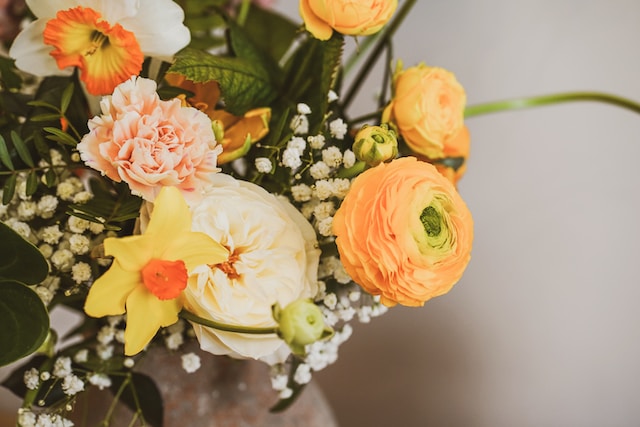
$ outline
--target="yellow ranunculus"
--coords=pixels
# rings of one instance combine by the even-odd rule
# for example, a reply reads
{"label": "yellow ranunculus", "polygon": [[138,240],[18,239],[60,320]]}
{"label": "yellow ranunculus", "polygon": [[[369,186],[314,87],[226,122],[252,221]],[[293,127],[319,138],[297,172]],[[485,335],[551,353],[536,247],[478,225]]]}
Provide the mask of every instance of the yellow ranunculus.
{"label": "yellow ranunculus", "polygon": [[114,257],[113,263],[107,272],[97,279],[89,290],[84,309],[89,316],[98,317],[128,313],[124,339],[126,355],[134,355],[141,351],[155,335],[159,328],[168,326],[176,322],[183,304],[182,292],[187,285],[188,273],[197,266],[224,262],[228,257],[228,250],[204,233],[191,231],[191,213],[180,191],[174,187],[164,187],[155,200],[154,209],[144,234],[119,238],[107,238],[104,242],[105,255]]}
{"label": "yellow ranunculus", "polygon": [[397,6],[397,0],[362,0],[358,1],[346,0],[300,0],[299,9],[306,28],[315,38],[322,40],[327,40],[331,37],[333,30],[345,35],[360,36],[375,34],[389,21]]}
{"label": "yellow ranunculus", "polygon": [[463,126],[464,110],[466,102],[466,95],[464,90],[451,72],[437,67],[430,67],[423,64],[403,70],[400,62],[394,76],[394,94],[390,103],[383,112],[382,122],[392,122],[408,146],[415,153],[433,159],[443,158],[446,141],[459,133]]}
{"label": "yellow ranunculus", "polygon": [[194,96],[187,100],[190,105],[204,112],[212,120],[217,142],[223,147],[223,151],[217,158],[218,165],[232,161],[246,154],[252,144],[264,138],[269,133],[269,122],[271,118],[271,109],[267,107],[256,108],[248,111],[242,116],[236,116],[226,111],[215,108],[220,96],[220,89],[218,83],[214,81],[203,83],[195,83],[178,74],[170,73],[164,77],[169,84],[193,92]]}

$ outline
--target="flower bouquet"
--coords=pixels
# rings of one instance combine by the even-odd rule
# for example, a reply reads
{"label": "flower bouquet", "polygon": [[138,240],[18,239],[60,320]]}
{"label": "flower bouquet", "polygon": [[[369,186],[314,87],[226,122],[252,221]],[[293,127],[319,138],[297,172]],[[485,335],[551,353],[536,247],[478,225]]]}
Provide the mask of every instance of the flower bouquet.
{"label": "flower bouquet", "polygon": [[[284,410],[317,372],[336,360],[338,348],[351,334],[351,321],[367,322],[397,304],[415,307],[449,291],[462,275],[470,257],[473,234],[472,216],[455,188],[466,167],[470,137],[463,120],[465,116],[530,105],[593,98],[625,105],[623,100],[597,95],[569,94],[467,108],[464,88],[448,70],[423,64],[405,67],[400,60],[384,75],[379,94],[369,113],[353,118],[349,108],[373,64],[389,52],[394,33],[415,2],[300,0],[301,23],[292,22],[259,2],[220,0],[111,0],[29,0],[25,9],[12,9],[15,22],[24,21],[21,31],[1,32],[8,51],[0,59],[0,183],[2,187],[0,263],[0,366],[31,356],[3,384],[25,400],[18,419],[19,426],[74,425],[69,419],[80,393],[92,387],[110,390],[135,412],[130,425],[162,425],[162,403],[153,383],[136,371],[149,349],[161,347],[181,355],[185,372],[196,372],[202,360],[184,344],[195,340],[205,353],[262,361],[270,366],[271,382],[279,399],[273,410]],[[83,314],[83,322],[68,335],[60,338],[50,326],[49,311],[60,306]],[[345,58],[344,46],[349,37],[357,41],[353,54]],[[156,397],[150,404],[135,397],[140,392]],[[102,425],[110,425],[110,413],[105,413]]]}

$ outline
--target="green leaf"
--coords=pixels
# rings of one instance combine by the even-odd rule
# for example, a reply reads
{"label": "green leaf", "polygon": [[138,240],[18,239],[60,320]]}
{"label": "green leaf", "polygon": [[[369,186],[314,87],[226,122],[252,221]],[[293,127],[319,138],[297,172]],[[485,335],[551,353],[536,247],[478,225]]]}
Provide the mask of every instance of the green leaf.
{"label": "green leaf", "polygon": [[34,139],[34,145],[40,157],[45,160],[50,164],[52,163],[51,159],[50,150],[48,144],[44,140],[42,134],[38,132],[33,135]]}
{"label": "green leaf", "polygon": [[35,170],[32,170],[27,176],[25,192],[27,196],[31,196],[32,195],[36,192],[38,185],[39,181],[38,176]]}
{"label": "green leaf", "polygon": [[295,53],[287,67],[289,77],[285,80],[291,82],[288,93],[288,99],[298,102],[304,102],[312,107],[312,113],[308,116],[310,123],[310,135],[318,132],[323,121],[328,108],[328,94],[336,80],[341,61],[344,43],[344,38],[335,32],[331,39],[325,42],[310,37]]}
{"label": "green leaf", "polygon": [[45,137],[48,139],[53,140],[62,144],[67,145],[74,147],[76,146],[78,142],[75,139],[65,132],[57,128],[51,127],[45,127],[44,130],[50,134]]}
{"label": "green leaf", "polygon": [[142,198],[131,195],[126,183],[113,184],[113,187],[108,186],[106,182],[101,180],[93,179],[90,183],[91,190],[94,195],[92,199],[82,204],[76,204],[70,205],[67,214],[91,221],[103,224],[108,229],[119,230],[121,223],[138,217]]}
{"label": "green leaf", "polygon": [[29,284],[35,284],[39,283],[45,279],[48,273],[48,265],[46,260],[37,248],[4,223],[0,222],[0,279],[15,280]]}
{"label": "green leaf", "polygon": [[0,161],[10,170],[14,170],[14,166],[8,151],[8,146],[7,148],[6,142],[2,135],[0,135]]}
{"label": "green leaf", "polygon": [[0,56],[0,78],[4,86],[9,89],[20,89],[22,85],[22,80],[16,69],[14,64],[14,60],[8,57]]}
{"label": "green leaf", "polygon": [[30,117],[31,122],[47,122],[58,121],[61,117],[59,113],[43,113],[45,114],[40,114]]}
{"label": "green leaf", "polygon": [[269,54],[275,61],[279,61],[288,50],[292,43],[298,33],[299,26],[285,17],[270,10],[252,5],[246,21],[243,27],[253,42],[260,48]]}
{"label": "green leaf", "polygon": [[63,114],[67,111],[68,108],[72,98],[74,90],[74,85],[73,83],[69,83],[64,90],[62,94],[61,100],[61,104],[60,109]]}
{"label": "green leaf", "polygon": [[21,283],[13,280],[0,281],[0,327],[0,347],[2,351],[0,355],[0,366],[11,363],[36,351],[46,339],[49,329],[49,317],[43,302],[33,290]]}
{"label": "green leaf", "polygon": [[34,100],[29,102],[28,101],[28,105],[35,107],[41,107],[53,110],[59,113],[59,108],[54,105],[48,102],[40,100]]}
{"label": "green leaf", "polygon": [[19,156],[23,162],[27,165],[32,168],[34,167],[34,163],[31,155],[28,148],[22,139],[17,132],[13,131],[11,133],[11,138],[14,146]]}
{"label": "green leaf", "polygon": [[[132,373],[131,383],[126,386],[120,396],[120,401],[134,412],[141,410],[145,421],[153,427],[163,427],[163,404],[162,397],[158,388],[153,380],[149,377],[143,374],[137,373]],[[121,388],[125,378],[120,376],[112,376],[112,384],[109,390],[115,394]]]}
{"label": "green leaf", "polygon": [[262,105],[266,105],[278,95],[271,82],[269,74],[265,68],[261,65],[242,58],[217,57],[202,51],[191,49],[185,49],[176,55],[176,59],[169,71],[184,75],[188,79],[197,82],[206,82],[214,80],[219,83],[226,110],[235,115],[241,115],[251,108]]}
{"label": "green leaf", "polygon": [[14,173],[7,178],[3,187],[3,192],[2,202],[5,206],[11,201],[14,195],[17,181],[17,175]]}

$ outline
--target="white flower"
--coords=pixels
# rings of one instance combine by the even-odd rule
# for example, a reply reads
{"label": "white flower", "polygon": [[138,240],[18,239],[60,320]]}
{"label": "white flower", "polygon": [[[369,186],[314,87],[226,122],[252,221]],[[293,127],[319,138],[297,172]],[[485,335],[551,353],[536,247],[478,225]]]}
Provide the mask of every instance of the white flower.
{"label": "white flower", "polygon": [[73,254],[70,250],[66,249],[62,249],[55,251],[51,257],[51,261],[56,268],[61,271],[65,272],[70,271],[72,267],[74,262],[74,258]]}
{"label": "white flower", "polygon": [[67,222],[70,231],[77,233],[82,233],[87,230],[90,226],[91,222],[87,220],[74,216],[70,216]]}
{"label": "white flower", "polygon": [[183,344],[184,340],[182,334],[183,333],[170,333],[165,339],[165,344],[168,350],[176,350]]}
{"label": "white flower", "polygon": [[62,388],[65,394],[72,396],[84,390],[84,382],[79,378],[75,375],[71,374],[63,378],[64,379],[62,383]]}
{"label": "white flower", "polygon": [[346,134],[348,129],[346,123],[342,119],[338,118],[329,123],[329,129],[330,133],[334,138],[342,140]]}
{"label": "white flower", "polygon": [[328,217],[318,221],[317,226],[318,231],[320,235],[327,237],[333,235],[332,226],[333,221],[333,217]]}
{"label": "white flower", "polygon": [[54,362],[53,373],[54,377],[63,378],[68,376],[72,373],[71,366],[71,359],[68,357],[60,357]]}
{"label": "white flower", "polygon": [[295,201],[301,202],[310,200],[312,196],[312,188],[305,184],[299,184],[291,187],[292,196]]}
{"label": "white flower", "polygon": [[304,363],[298,366],[294,375],[294,381],[299,384],[304,384],[308,383],[311,379],[311,369],[309,365]]}
{"label": "white flower", "polygon": [[297,112],[302,115],[311,114],[311,109],[307,104],[303,103],[298,103],[297,106]]}
{"label": "white flower", "polygon": [[75,354],[74,359],[77,363],[83,363],[88,361],[88,349],[81,349]]}
{"label": "white flower", "polygon": [[290,128],[295,134],[299,135],[308,133],[309,129],[309,123],[308,119],[306,115],[298,114],[293,117],[290,124]]}
{"label": "white flower", "polygon": [[261,173],[270,173],[272,169],[272,164],[270,160],[268,158],[264,157],[259,157],[255,159],[255,166],[257,171]]}
{"label": "white flower", "polygon": [[75,264],[74,264],[71,270],[72,274],[72,278],[77,284],[88,281],[92,277],[90,265],[84,262],[80,262]]}
{"label": "white flower", "polygon": [[322,150],[322,159],[328,166],[333,167],[339,167],[342,162],[342,153],[338,147],[332,146]]}
{"label": "white flower", "polygon": [[299,151],[295,148],[288,148],[283,151],[282,157],[282,164],[285,166],[295,170],[296,169],[301,166],[302,162],[300,157],[301,155]]}
{"label": "white flower", "polygon": [[338,96],[335,91],[331,90],[328,93],[328,100],[330,103],[336,101],[338,98]]}
{"label": "white flower", "polygon": [[36,368],[32,368],[24,372],[24,383],[27,389],[31,390],[35,390],[38,387],[39,383],[39,373],[37,369]]}
{"label": "white flower", "polygon": [[88,380],[92,385],[96,386],[101,390],[102,390],[111,386],[112,382],[111,378],[108,375],[99,373],[95,373],[91,375],[90,375],[88,379]]}
{"label": "white flower", "polygon": [[309,168],[309,172],[311,176],[315,179],[319,179],[328,178],[330,171],[330,167],[323,161],[319,161],[314,164]]}
{"label": "white flower", "polygon": [[350,168],[355,165],[356,160],[357,160],[354,152],[350,150],[346,150],[343,154],[343,158],[342,161],[345,168]]}
{"label": "white flower", "polygon": [[307,139],[311,148],[314,149],[321,149],[325,144],[325,139],[324,135],[320,134],[313,136],[309,136]]}
{"label": "white flower", "polygon": [[332,186],[333,188],[332,182],[327,180],[323,179],[316,181],[313,191],[315,197],[316,197],[320,200],[325,200],[333,195]]}
{"label": "white flower", "polygon": [[46,243],[52,245],[58,243],[63,234],[58,225],[52,225],[44,228],[40,230],[39,235],[42,240]]}
{"label": "white flower", "polygon": [[201,361],[199,356],[194,353],[189,353],[181,356],[182,364],[183,369],[188,373],[192,373],[198,370],[201,365]]}
{"label": "white flower", "polygon": [[330,309],[333,310],[335,309],[337,302],[337,297],[335,293],[328,293],[325,297],[323,301],[324,305]]}
{"label": "white flower", "polygon": [[93,94],[110,94],[117,84],[140,72],[145,55],[168,60],[179,50],[190,42],[189,29],[183,25],[184,13],[176,3],[170,0],[105,1],[101,0],[27,0],[27,5],[36,17],[16,38],[10,50],[10,56],[16,59],[16,66],[22,70],[41,76],[58,75],[70,75],[76,65],[80,70],[80,77],[87,85],[88,91]]}
{"label": "white flower", "polygon": [[[291,204],[275,197],[259,186],[246,182],[236,180],[227,175],[218,174],[212,178],[213,186],[208,189],[201,202],[193,207],[193,230],[204,232],[229,249],[230,255],[227,262],[212,266],[203,266],[195,268],[184,293],[186,309],[202,317],[229,324],[253,327],[276,327],[271,308],[274,303],[278,303],[283,307],[300,298],[312,298],[317,292],[317,271],[320,253],[313,228]],[[274,334],[266,335],[247,335],[218,331],[194,324],[194,330],[203,350],[216,354],[227,354],[235,357],[258,358],[275,355],[285,357],[289,353],[286,344]]]}
{"label": "white flower", "polygon": [[29,410],[22,408],[18,412],[18,425],[21,427],[35,427],[37,418],[36,414]]}
{"label": "white flower", "polygon": [[37,209],[37,205],[34,201],[30,200],[21,201],[18,205],[17,214],[19,219],[28,221],[33,218],[36,214]]}
{"label": "white flower", "polygon": [[298,152],[300,156],[302,156],[306,147],[306,142],[303,138],[299,137],[294,137],[288,141],[287,146],[288,149],[294,149]]}
{"label": "white flower", "polygon": [[51,195],[45,195],[37,202],[37,208],[36,213],[42,218],[47,219],[52,217],[58,205],[58,199]]}
{"label": "white flower", "polygon": [[90,241],[86,236],[79,234],[72,234],[69,239],[69,248],[73,254],[79,255],[87,253],[89,251],[89,247]]}

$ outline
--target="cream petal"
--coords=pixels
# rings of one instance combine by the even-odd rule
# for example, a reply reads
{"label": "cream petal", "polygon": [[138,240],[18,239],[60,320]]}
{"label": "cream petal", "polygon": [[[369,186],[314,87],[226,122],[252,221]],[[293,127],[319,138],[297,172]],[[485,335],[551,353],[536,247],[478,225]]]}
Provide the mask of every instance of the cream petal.
{"label": "cream petal", "polygon": [[9,53],[11,57],[16,59],[16,65],[19,69],[38,76],[61,75],[70,75],[74,69],[70,68],[64,70],[60,70],[54,58],[49,54],[53,47],[44,44],[42,35],[46,25],[46,20],[42,19],[38,19],[26,27],[22,32],[18,34],[11,47]]}
{"label": "cream petal", "polygon": [[184,18],[184,11],[172,0],[140,0],[137,16],[120,20],[120,24],[126,29],[134,33],[140,45],[141,49],[146,55],[168,60],[178,51],[187,45],[190,40],[190,33],[187,27],[183,24]]}
{"label": "cream petal", "polygon": [[139,272],[124,271],[116,259],[112,265],[109,270],[96,280],[90,289],[85,302],[84,310],[89,316],[96,317],[101,317],[109,315],[119,315],[125,313],[125,302],[127,298],[138,286],[142,286]]}
{"label": "cream petal", "polygon": [[181,308],[180,299],[160,300],[152,294],[144,287],[138,287],[128,297],[126,303],[127,316],[125,334],[125,355],[129,356],[134,355],[142,351],[155,335],[160,328],[172,325],[178,320],[178,314]]}

